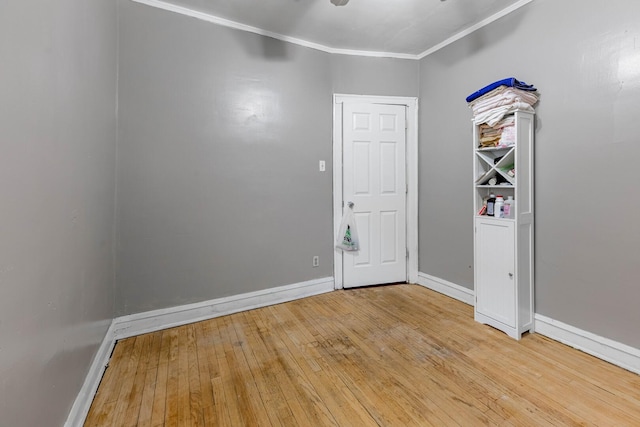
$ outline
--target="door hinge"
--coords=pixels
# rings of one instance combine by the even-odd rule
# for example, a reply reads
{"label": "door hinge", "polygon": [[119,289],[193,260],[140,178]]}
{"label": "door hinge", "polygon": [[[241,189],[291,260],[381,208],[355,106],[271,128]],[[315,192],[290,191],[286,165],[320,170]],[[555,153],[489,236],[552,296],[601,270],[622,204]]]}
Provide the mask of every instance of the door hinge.
{"label": "door hinge", "polygon": [[409,256],[409,251],[407,247],[406,252],[406,257],[408,260]]}

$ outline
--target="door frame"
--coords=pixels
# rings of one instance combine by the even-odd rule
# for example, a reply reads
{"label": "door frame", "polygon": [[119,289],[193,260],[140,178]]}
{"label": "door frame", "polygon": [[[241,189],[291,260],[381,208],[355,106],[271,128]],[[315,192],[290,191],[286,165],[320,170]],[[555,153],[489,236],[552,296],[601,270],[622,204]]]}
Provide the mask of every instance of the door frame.
{"label": "door frame", "polygon": [[[342,126],[343,104],[348,103],[361,103],[402,105],[406,107],[406,171],[407,195],[406,218],[407,270],[407,280],[411,283],[417,283],[418,277],[418,98],[414,97],[379,96],[340,94],[334,94],[333,111],[333,210],[334,216],[333,225],[334,231],[332,241],[337,236],[343,214],[343,164],[342,160],[343,148],[343,131]],[[343,289],[343,252],[334,246],[334,273],[335,289]]]}

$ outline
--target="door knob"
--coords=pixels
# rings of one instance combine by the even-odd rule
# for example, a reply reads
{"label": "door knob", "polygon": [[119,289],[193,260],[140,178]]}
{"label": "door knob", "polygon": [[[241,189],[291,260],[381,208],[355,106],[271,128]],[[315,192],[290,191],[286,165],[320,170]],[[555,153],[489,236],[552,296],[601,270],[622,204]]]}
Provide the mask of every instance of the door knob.
{"label": "door knob", "polygon": [[508,273],[510,278],[513,278],[513,273]]}
{"label": "door knob", "polygon": [[348,203],[347,201],[347,205],[349,208],[353,208],[354,206],[354,202],[350,201]]}

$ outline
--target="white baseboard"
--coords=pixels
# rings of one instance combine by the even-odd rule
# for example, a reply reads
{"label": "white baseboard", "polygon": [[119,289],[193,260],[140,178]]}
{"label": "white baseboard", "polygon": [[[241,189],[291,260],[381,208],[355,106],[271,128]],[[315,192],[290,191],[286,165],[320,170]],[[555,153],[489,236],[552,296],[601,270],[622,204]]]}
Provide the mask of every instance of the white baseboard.
{"label": "white baseboard", "polygon": [[[101,380],[116,342],[119,339],[252,309],[285,302],[333,291],[335,286],[333,276],[270,289],[181,306],[124,316],[114,319],[106,334],[102,343],[97,352],[83,385],[69,414],[65,427],[82,426]],[[640,374],[640,350],[571,326],[539,314],[535,314],[535,332],[553,339],[633,372]],[[474,304],[474,292],[459,285],[419,272],[418,277],[418,284],[470,305]]]}
{"label": "white baseboard", "polygon": [[244,311],[265,306],[277,304],[324,293],[334,291],[334,277],[328,277],[289,285],[186,305],[157,310],[119,317],[113,320],[93,361],[88,374],[69,414],[65,427],[79,427],[83,425],[117,340],[133,336]]}
{"label": "white baseboard", "polygon": [[418,272],[418,279],[417,284],[448,296],[465,303],[473,306],[474,304],[475,295],[474,291],[448,281],[420,272]]}
{"label": "white baseboard", "polygon": [[[555,340],[635,373],[640,374],[640,349],[629,346],[575,327],[539,314],[535,314],[534,321],[534,331]],[[461,286],[427,274],[418,272],[418,284],[468,304],[474,306],[474,292]]]}
{"label": "white baseboard", "polygon": [[334,291],[334,277],[327,277],[274,288],[196,303],[124,316],[114,319],[114,339],[120,339],[169,328],[261,307],[290,301],[327,292]]}
{"label": "white baseboard", "polygon": [[563,343],[628,370],[640,374],[640,350],[612,340],[575,327],[539,314],[535,314],[535,324],[534,328],[536,332]]}
{"label": "white baseboard", "polygon": [[113,322],[112,322],[93,360],[88,373],[74,403],[65,423],[65,427],[78,427],[83,425],[90,409],[91,404],[95,395],[114,348],[116,342],[113,338]]}

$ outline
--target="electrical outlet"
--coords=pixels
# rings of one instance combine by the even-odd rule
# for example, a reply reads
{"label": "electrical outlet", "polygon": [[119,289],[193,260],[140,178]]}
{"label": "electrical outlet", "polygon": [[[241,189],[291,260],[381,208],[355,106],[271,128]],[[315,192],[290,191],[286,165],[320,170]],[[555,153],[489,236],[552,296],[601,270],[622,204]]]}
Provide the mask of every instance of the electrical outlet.
{"label": "electrical outlet", "polygon": [[318,267],[319,265],[319,256],[314,256],[312,260],[312,266],[314,267]]}

